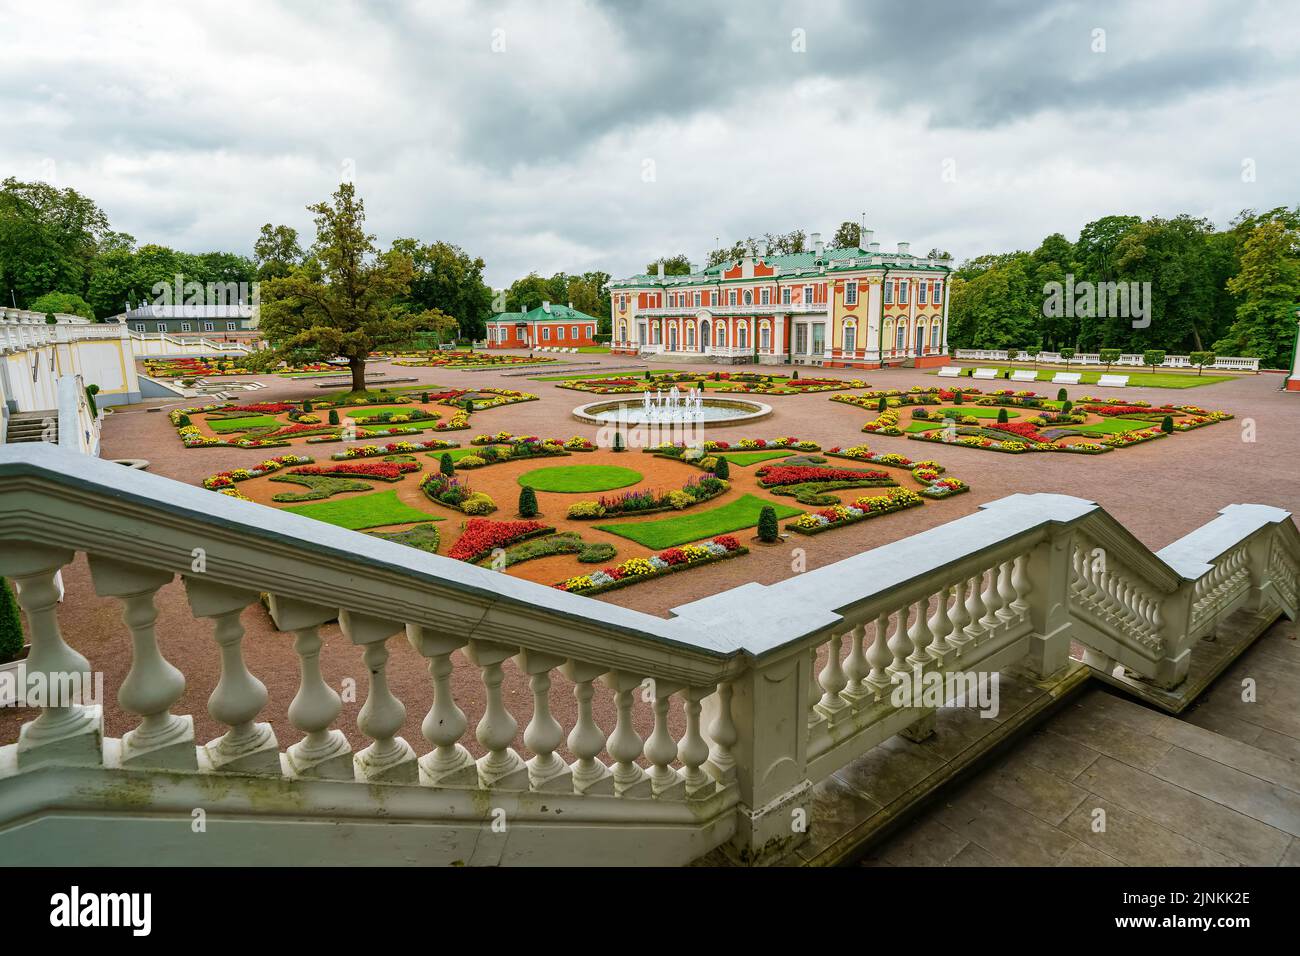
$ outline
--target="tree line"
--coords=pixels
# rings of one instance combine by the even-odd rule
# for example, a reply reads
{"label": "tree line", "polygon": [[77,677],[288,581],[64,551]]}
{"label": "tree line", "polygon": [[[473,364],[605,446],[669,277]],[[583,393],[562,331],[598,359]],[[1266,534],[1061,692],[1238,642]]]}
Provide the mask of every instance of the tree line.
{"label": "tree line", "polygon": [[1005,348],[1143,353],[1155,349],[1177,354],[1212,351],[1220,355],[1259,357],[1265,367],[1289,367],[1296,331],[1296,309],[1300,299],[1300,210],[1281,207],[1262,213],[1244,210],[1222,231],[1203,218],[1181,215],[1171,218],[1112,215],[1086,224],[1074,242],[1058,232],[1045,238],[1035,250],[979,255],[959,265],[952,280],[948,342],[953,348]]}

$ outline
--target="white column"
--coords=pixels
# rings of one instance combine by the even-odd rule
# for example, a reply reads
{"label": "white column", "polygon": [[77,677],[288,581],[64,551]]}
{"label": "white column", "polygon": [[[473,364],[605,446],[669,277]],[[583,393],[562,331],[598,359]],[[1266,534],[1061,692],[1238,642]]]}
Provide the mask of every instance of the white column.
{"label": "white column", "polygon": [[184,693],[186,682],[183,674],[163,657],[158,647],[155,625],[158,614],[154,599],[158,590],[173,580],[173,572],[149,569],[91,555],[89,561],[96,594],[118,598],[122,602],[124,620],[131,633],[133,650],[131,669],[118,691],[118,701],[123,709],[142,718],[139,725],[124,735],[121,744],[120,765],[189,770],[197,769],[193,717],[172,715],[169,710]]}
{"label": "white column", "polygon": [[287,749],[285,762],[290,776],[305,778],[354,780],[354,764],[350,745],[340,729],[329,729],[343,709],[340,695],[324,681],[320,667],[320,649],[322,645],[318,627],[338,617],[336,609],[269,595],[270,614],[280,630],[295,632],[294,648],[299,658],[300,681],[298,691],[288,709],[289,721],[305,736]]}
{"label": "white column", "polygon": [[353,757],[356,779],[376,782],[395,783],[417,783],[419,774],[416,755],[404,738],[395,735],[405,721],[406,708],[392,693],[387,683],[386,668],[389,656],[385,641],[405,629],[403,623],[354,613],[344,609],[339,611],[339,623],[344,634],[353,644],[364,648],[363,657],[370,678],[366,700],[357,718],[358,729],[374,742]]}
{"label": "white column", "polygon": [[[56,578],[59,569],[72,560],[74,552],[8,540],[0,553],[0,574],[12,580],[16,586],[17,601],[27,615],[31,648],[25,663],[29,682],[33,673],[46,675],[46,689],[67,687],[70,679],[91,675],[89,661],[64,641],[58,624],[56,610],[59,594]],[[102,707],[47,697],[41,704],[39,717],[20,728],[16,762],[24,769],[44,763],[99,764],[102,759]]]}
{"label": "white column", "polygon": [[562,672],[574,685],[574,696],[578,703],[577,718],[567,740],[569,748],[577,759],[570,767],[575,793],[613,795],[614,783],[610,770],[597,758],[605,746],[606,736],[593,718],[591,701],[594,695],[592,682],[607,670],[602,666],[574,660],[570,660],[563,665]]}
{"label": "white column", "polygon": [[948,353],[948,341],[947,337],[948,333],[949,300],[951,273],[947,273],[943,279],[944,297],[942,316],[942,348],[945,355]]}
{"label": "white column", "polygon": [[565,663],[564,658],[525,649],[515,658],[521,670],[530,675],[530,685],[534,698],[533,715],[525,731],[524,742],[536,755],[527,762],[530,789],[536,791],[568,793],[572,791],[572,772],[555,751],[564,740],[563,728],[550,712],[551,671]]}
{"label": "white column", "polygon": [[429,661],[428,666],[433,686],[433,702],[421,725],[422,734],[435,749],[419,759],[419,781],[427,786],[474,787],[478,785],[478,771],[470,752],[459,742],[468,728],[466,715],[455,703],[450,679],[454,669],[450,654],[467,644],[467,639],[455,635],[436,632],[424,626],[407,624],[408,641]]}
{"label": "white column", "polygon": [[486,696],[484,714],[476,728],[476,738],[486,752],[477,762],[481,787],[485,788],[526,789],[529,785],[528,769],[523,760],[511,746],[517,730],[517,722],[505,706],[501,692],[503,677],[502,662],[519,652],[519,648],[488,641],[471,640],[468,645],[467,656],[471,662],[480,668]]}

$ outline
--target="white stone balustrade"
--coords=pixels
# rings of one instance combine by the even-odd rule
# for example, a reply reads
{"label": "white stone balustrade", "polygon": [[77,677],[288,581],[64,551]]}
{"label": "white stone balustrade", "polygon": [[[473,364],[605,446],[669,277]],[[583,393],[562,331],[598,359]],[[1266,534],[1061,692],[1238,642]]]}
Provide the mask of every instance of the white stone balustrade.
{"label": "white stone balustrade", "polygon": [[[747,585],[680,607],[666,620],[598,602],[50,447],[23,445],[0,449],[0,574],[13,579],[30,622],[32,669],[54,677],[91,668],[58,628],[55,575],[78,551],[89,555],[95,590],[120,602],[132,652],[130,673],[113,694],[140,723],[120,740],[102,741],[100,709],[70,700],[51,701],[0,754],[0,852],[7,814],[35,799],[24,784],[38,769],[65,768],[67,794],[99,815],[139,811],[115,795],[131,780],[148,787],[156,814],[209,805],[242,822],[231,831],[291,840],[264,807],[279,806],[296,820],[329,824],[326,835],[384,816],[423,826],[449,862],[686,862],[720,845],[742,861],[787,851],[801,838],[788,824],[814,785],[895,733],[918,739],[934,732],[934,707],[895,697],[900,683],[936,673],[989,675],[1014,666],[1046,679],[1067,666],[1071,641],[1084,645],[1102,671],[1121,665],[1165,688],[1182,681],[1193,640],[1240,607],[1295,616],[1300,535],[1285,511],[1241,504],[1155,555],[1093,503],[1057,495],[1016,495],[987,504],[976,514],[770,586]],[[222,662],[208,710],[227,732],[197,747],[191,718],[173,713],[186,678],[158,649],[155,595],[180,573],[194,617],[211,619],[215,649],[197,628],[193,643]],[[256,612],[259,591],[297,653],[300,680],[287,717],[302,737],[283,750],[265,717],[269,692],[243,659],[241,614]],[[370,743],[354,755],[341,726],[341,698],[321,677],[321,628],[335,619],[369,676],[354,729]],[[402,633],[429,665],[423,699],[401,701],[389,685],[389,642]],[[456,669],[474,674],[484,688],[474,728],[452,694]],[[425,708],[423,755],[399,735],[409,707]],[[566,727],[551,709],[558,678],[570,683],[577,714]],[[526,677],[529,691],[517,702],[501,693],[506,667]],[[495,813],[510,821],[496,843],[488,836]],[[41,785],[40,799],[59,799],[60,778]],[[596,720],[596,700],[610,704],[612,727]],[[191,566],[196,545],[207,553],[203,572]],[[325,835],[319,853],[344,852]],[[636,708],[652,722],[643,740]]]}

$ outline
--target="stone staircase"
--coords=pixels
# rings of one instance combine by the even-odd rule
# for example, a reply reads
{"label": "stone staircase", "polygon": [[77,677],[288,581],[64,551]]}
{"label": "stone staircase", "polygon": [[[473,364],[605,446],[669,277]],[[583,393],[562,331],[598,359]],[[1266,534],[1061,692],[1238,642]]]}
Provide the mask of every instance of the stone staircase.
{"label": "stone staircase", "polygon": [[[47,440],[54,443],[58,443],[58,409],[47,409],[35,411],[14,413],[9,420],[5,436],[6,443],[38,442]],[[47,425],[51,430],[48,435],[46,432]]]}
{"label": "stone staircase", "polygon": [[1300,651],[1296,624],[1281,620],[1241,655],[1180,719],[1094,684],[972,778],[945,791],[917,816],[866,852],[861,864],[876,866],[1300,866]]}

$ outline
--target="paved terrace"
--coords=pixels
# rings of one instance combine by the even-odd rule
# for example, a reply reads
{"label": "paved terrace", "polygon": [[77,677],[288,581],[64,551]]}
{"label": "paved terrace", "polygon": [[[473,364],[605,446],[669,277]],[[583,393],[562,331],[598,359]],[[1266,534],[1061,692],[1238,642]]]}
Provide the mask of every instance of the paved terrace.
{"label": "paved terrace", "polygon": [[[1046,454],[1016,456],[863,434],[860,429],[872,412],[828,400],[833,393],[763,398],[775,409],[773,416],[753,426],[708,429],[713,438],[799,436],[828,446],[863,443],[918,459],[933,457],[972,486],[972,493],[775,548],[756,548],[746,557],[614,592],[598,598],[655,614],[751,580],[771,584],[791,575],[792,548],[804,547],[809,570],[976,511],[980,504],[1018,492],[1053,492],[1097,501],[1155,550],[1210,520],[1223,505],[1245,501],[1300,511],[1300,394],[1279,392],[1282,376],[1262,373],[1189,390],[1071,388],[1071,395],[1103,394],[1221,408],[1237,415],[1237,420],[1093,458]],[[572,420],[569,410],[596,397],[534,380],[516,370],[478,371],[402,367],[375,362],[372,377],[412,377],[431,386],[499,386],[537,393],[542,400],[475,413],[471,430],[446,434],[463,443],[476,433],[502,430],[551,436],[594,435],[595,429]],[[146,411],[150,405],[173,407],[177,402],[154,402],[115,411],[105,422],[102,451],[105,458],[147,458],[152,472],[194,484],[213,472],[255,464],[269,455],[293,451],[316,454],[311,446],[275,449],[184,449],[164,413]],[[225,730],[207,716],[206,701],[219,676],[218,655],[205,624],[193,621],[179,580],[158,592],[158,630],[163,653],[183,668],[189,683],[175,710],[194,714],[198,740],[211,739]],[[76,599],[59,608],[64,633],[95,665],[105,667],[106,687],[119,687],[130,664],[129,639],[117,600],[95,598],[84,556],[63,572]],[[242,617],[248,633],[243,646],[250,670],[269,686],[270,703],[260,718],[271,722],[282,741],[297,737],[285,714],[299,683],[292,636],[274,631],[267,614],[255,605]],[[405,641],[392,641],[389,677],[394,693],[409,704],[401,735],[418,742],[428,687],[427,663]],[[365,687],[359,656],[334,624],[323,627],[322,675],[333,687],[350,677]],[[865,379],[874,389],[945,383],[922,370],[901,369],[858,372],[801,368],[800,375]],[[262,376],[267,388],[236,395],[237,402],[321,396],[313,381]],[[473,726],[484,708],[483,688],[471,668],[457,668],[454,693]],[[504,692],[512,714],[530,711],[528,682],[507,662]],[[616,366],[626,375],[629,358],[598,355],[570,356],[582,374]],[[0,743],[12,742],[31,711],[0,711]],[[559,679],[551,698],[558,720],[571,726],[576,705]],[[135,723],[108,698],[104,731],[118,737]],[[337,725],[360,747],[355,717],[365,695],[346,703]],[[607,729],[616,716],[609,693],[596,697],[595,719]],[[651,708],[636,695],[636,724],[644,737],[652,726]],[[674,737],[684,730],[679,708],[669,718]],[[769,366],[729,366],[725,370],[783,371]],[[1038,392],[1055,396],[1056,386],[1039,382]],[[514,745],[523,752],[524,718]],[[1253,427],[1255,442],[1245,441],[1247,424]],[[536,375],[561,374],[542,366]],[[981,383],[985,390],[1007,384]],[[476,757],[476,741],[465,741]],[[681,367],[651,362],[649,367]]]}

